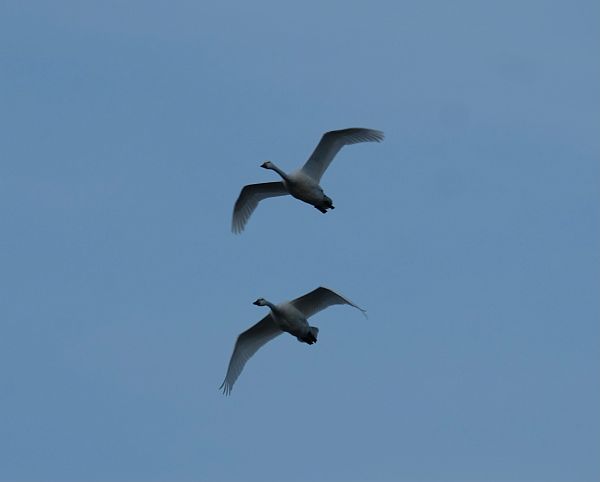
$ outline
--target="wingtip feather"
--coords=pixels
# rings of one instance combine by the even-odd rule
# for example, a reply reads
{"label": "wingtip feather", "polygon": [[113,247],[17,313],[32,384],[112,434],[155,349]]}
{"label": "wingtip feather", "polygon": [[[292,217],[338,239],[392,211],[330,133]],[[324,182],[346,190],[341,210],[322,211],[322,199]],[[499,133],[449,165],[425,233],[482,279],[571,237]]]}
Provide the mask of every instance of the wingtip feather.
{"label": "wingtip feather", "polygon": [[232,388],[232,387],[225,379],[221,385],[218,390],[222,392],[224,396],[229,396],[231,392]]}

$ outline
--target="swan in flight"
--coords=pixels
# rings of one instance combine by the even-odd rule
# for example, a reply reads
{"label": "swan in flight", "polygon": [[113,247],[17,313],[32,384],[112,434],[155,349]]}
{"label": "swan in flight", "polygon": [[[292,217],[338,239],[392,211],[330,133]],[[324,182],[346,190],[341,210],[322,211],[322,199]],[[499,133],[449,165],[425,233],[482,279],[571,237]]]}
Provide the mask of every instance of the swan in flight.
{"label": "swan in flight", "polygon": [[234,206],[232,225],[232,230],[235,234],[242,232],[248,220],[260,201],[267,198],[281,196],[289,194],[298,199],[312,205],[322,213],[326,213],[328,209],[334,209],[332,199],[325,194],[319,183],[322,176],[342,146],[365,142],[381,142],[384,138],[383,132],[377,130],[362,128],[349,128],[344,130],[331,131],[324,134],[314,151],[301,169],[291,173],[287,173],[282,170],[271,161],[264,162],[260,167],[272,170],[281,176],[283,181],[254,184],[244,186]]}
{"label": "swan in flight", "polygon": [[260,306],[268,306],[271,310],[269,314],[253,326],[239,335],[236,341],[224,381],[220,387],[225,395],[229,395],[235,382],[241,373],[247,361],[266,343],[284,332],[288,333],[296,337],[299,341],[311,345],[316,343],[319,330],[316,326],[310,326],[306,319],[330,306],[346,304],[358,309],[366,316],[366,311],[351,302],[328,288],[320,287],[300,297],[288,302],[284,302],[276,305],[262,298],[257,299],[253,304]]}

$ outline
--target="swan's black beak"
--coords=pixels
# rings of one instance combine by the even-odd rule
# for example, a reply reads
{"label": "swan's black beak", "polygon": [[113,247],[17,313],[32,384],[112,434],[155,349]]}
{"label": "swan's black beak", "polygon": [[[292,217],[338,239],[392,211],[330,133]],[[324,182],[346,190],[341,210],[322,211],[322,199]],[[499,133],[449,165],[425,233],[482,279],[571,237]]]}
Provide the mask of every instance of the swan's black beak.
{"label": "swan's black beak", "polygon": [[267,168],[267,162],[263,162],[260,166],[262,168],[268,169]]}
{"label": "swan's black beak", "polygon": [[259,301],[257,300],[252,303],[254,305],[260,306],[259,303]]}

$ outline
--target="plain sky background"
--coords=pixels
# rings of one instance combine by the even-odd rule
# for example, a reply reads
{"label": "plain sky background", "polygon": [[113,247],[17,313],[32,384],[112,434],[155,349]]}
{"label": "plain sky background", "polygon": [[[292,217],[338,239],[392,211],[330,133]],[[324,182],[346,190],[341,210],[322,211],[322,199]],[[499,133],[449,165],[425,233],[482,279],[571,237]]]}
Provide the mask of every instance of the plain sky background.
{"label": "plain sky background", "polygon": [[[3,0],[0,11],[0,478],[1,482],[214,481],[594,482],[600,477],[600,3],[593,1],[412,1],[362,2],[46,1]],[[324,131],[349,127],[383,129],[386,141],[343,148],[322,181],[337,209],[325,215],[289,197],[264,201],[239,237],[230,232],[232,206],[243,184],[276,180],[276,174],[258,168],[266,158],[289,170],[303,163]],[[267,313],[251,304],[259,295],[279,303],[322,285],[333,287],[369,311],[368,321],[349,307],[334,307],[311,319],[321,329],[319,343],[311,347],[285,335],[266,346],[248,364],[229,399],[218,392],[236,336]]]}

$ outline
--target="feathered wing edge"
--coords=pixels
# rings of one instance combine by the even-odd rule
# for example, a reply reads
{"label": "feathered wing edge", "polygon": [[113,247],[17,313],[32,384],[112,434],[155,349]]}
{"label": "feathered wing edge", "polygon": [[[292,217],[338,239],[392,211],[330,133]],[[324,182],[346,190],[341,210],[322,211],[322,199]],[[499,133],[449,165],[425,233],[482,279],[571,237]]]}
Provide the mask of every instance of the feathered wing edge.
{"label": "feathered wing edge", "polygon": [[232,230],[236,235],[242,232],[251,215],[261,201],[267,198],[281,196],[289,194],[282,181],[278,182],[273,182],[253,184],[247,185],[243,187],[234,206],[232,218]]}
{"label": "feathered wing edge", "polygon": [[361,311],[366,318],[366,311],[346,298],[330,289],[325,287],[319,287],[314,290],[290,302],[308,318],[332,305],[349,305]]}
{"label": "feathered wing edge", "polygon": [[384,140],[384,133],[378,130],[363,128],[349,128],[347,129],[332,131],[325,133],[309,158],[301,169],[306,174],[318,182],[336,155],[343,146],[348,145],[365,142],[380,142]]}
{"label": "feathered wing edge", "polygon": [[250,328],[239,335],[236,341],[230,360],[225,378],[219,389],[226,395],[230,394],[234,384],[240,375],[247,361],[265,344],[282,333],[269,314]]}

